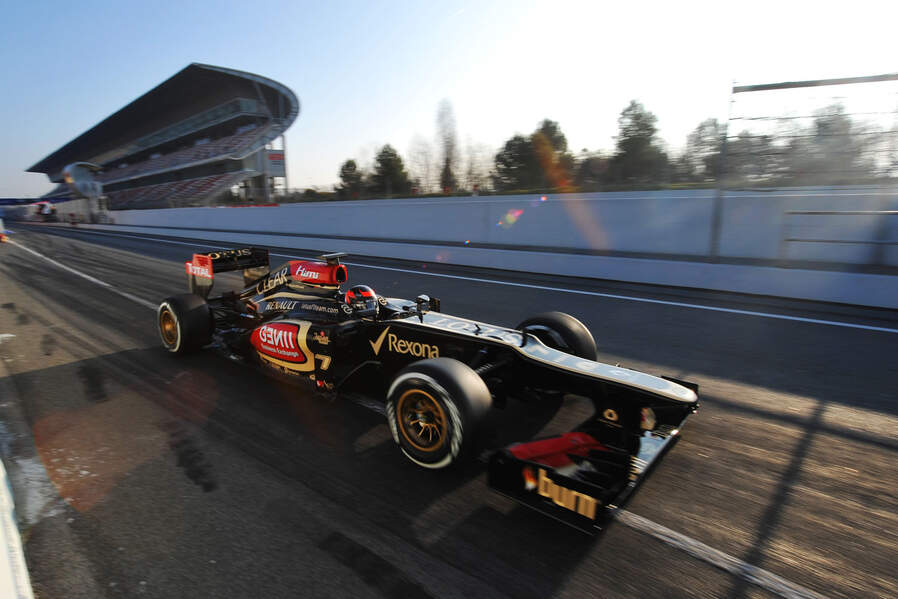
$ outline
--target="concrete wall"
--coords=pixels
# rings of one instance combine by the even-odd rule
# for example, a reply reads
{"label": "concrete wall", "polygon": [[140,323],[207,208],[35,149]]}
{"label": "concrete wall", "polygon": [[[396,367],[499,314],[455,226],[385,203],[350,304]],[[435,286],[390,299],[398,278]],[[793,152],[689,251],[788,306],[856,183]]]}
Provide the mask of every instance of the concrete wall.
{"label": "concrete wall", "polygon": [[[407,241],[427,240],[450,245],[469,241],[476,244],[677,255],[702,257],[709,255],[714,190],[572,194],[556,196],[513,196],[415,199],[295,204],[271,208],[191,208],[175,210],[140,210],[111,212],[117,224],[208,228],[212,229],[277,232],[308,236],[328,236]],[[780,242],[785,237],[862,241],[875,240],[883,216],[821,216],[785,215],[788,210],[898,210],[898,194],[882,188],[823,188],[752,192],[728,192],[724,197],[720,251],[722,257],[772,259],[785,258],[861,264],[870,262],[874,246],[864,244]],[[885,251],[886,264],[898,265],[898,253],[893,246]],[[898,217],[888,217],[891,239],[898,239]]]}
{"label": "concrete wall", "polygon": [[[707,253],[711,191],[686,193],[654,192],[631,194],[594,194],[551,196],[514,196],[416,199],[294,204],[273,208],[181,209],[177,215],[168,210],[123,211],[111,213],[117,224],[169,226],[191,226],[229,230],[271,231],[296,234],[408,240],[430,240],[452,244],[466,242],[486,244],[702,255]],[[705,232],[696,234],[696,225]]]}
{"label": "concrete wall", "polygon": [[[878,228],[885,222],[888,239],[898,240],[898,216],[849,215],[786,215],[786,211],[869,211],[898,210],[898,189],[859,187],[854,188],[807,188],[779,190],[775,192],[727,192],[721,234],[720,256],[771,259],[784,258],[798,260],[809,260],[856,264],[869,264],[874,256],[874,246],[870,244],[822,243],[790,242],[780,247],[782,237],[861,241],[877,240]],[[898,252],[895,245],[884,251],[883,264],[898,266]]]}
{"label": "concrete wall", "polygon": [[[898,277],[757,265],[711,264],[701,260],[709,255],[715,190],[691,190],[567,195],[440,198],[296,204],[262,208],[197,208],[111,212],[115,230],[316,251],[345,251],[354,254],[709,289],[898,308]],[[898,210],[898,197],[886,188],[812,188],[726,193],[723,203],[720,243],[720,256],[776,261],[779,257],[850,264],[878,263],[898,266],[898,247],[839,243],[782,243],[783,236],[858,241],[877,239],[885,222],[889,239],[898,239],[898,216],[850,216],[784,215],[787,210]]]}

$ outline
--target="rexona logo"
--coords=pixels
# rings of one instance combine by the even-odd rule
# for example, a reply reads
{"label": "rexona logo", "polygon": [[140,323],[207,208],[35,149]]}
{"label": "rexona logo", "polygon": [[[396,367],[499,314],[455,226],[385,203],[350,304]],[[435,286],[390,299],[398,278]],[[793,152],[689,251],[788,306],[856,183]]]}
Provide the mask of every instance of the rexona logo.
{"label": "rexona logo", "polygon": [[401,339],[395,334],[389,333],[390,327],[386,327],[375,341],[369,341],[375,356],[379,355],[385,341],[387,342],[387,350],[393,353],[408,355],[421,358],[435,358],[439,357],[439,350],[437,346],[429,344]]}
{"label": "rexona logo", "polygon": [[585,494],[577,492],[556,483],[550,479],[541,467],[538,471],[538,475],[534,476],[533,469],[528,466],[524,468],[522,473],[525,485],[525,489],[531,491],[535,490],[541,496],[552,500],[555,504],[593,520],[595,519],[598,504],[597,500]]}
{"label": "rexona logo", "polygon": [[297,344],[297,337],[299,329],[296,325],[281,323],[264,325],[254,330],[251,336],[251,343],[261,354],[289,362],[301,364],[306,362],[307,358]]}

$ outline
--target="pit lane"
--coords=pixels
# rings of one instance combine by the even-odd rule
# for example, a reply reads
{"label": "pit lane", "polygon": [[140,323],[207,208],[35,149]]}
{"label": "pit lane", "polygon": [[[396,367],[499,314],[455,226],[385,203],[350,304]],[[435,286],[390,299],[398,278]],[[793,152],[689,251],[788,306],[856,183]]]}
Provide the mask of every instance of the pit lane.
{"label": "pit lane", "polygon": [[[312,595],[399,596],[770,596],[758,586],[632,528],[615,525],[597,539],[587,539],[488,492],[481,464],[449,475],[422,473],[401,459],[379,414],[350,403],[327,403],[207,355],[177,361],[161,352],[147,308],[16,249],[3,246],[1,332],[17,336],[0,347],[48,474],[64,499],[61,512],[33,522],[25,547],[35,586],[50,596],[77,596],[80,584],[105,594],[294,596],[299,588]],[[487,280],[494,274],[474,270],[352,259],[378,268],[351,267],[350,277],[390,296],[413,297],[422,291],[441,298],[446,312],[507,325],[549,308],[578,315],[596,335],[601,360],[700,382],[704,408],[691,420],[683,438],[628,506],[629,511],[827,596],[896,595],[895,474],[891,466],[897,446],[894,381],[898,336],[882,331],[685,308],[674,303],[689,303],[896,329],[894,313],[834,306],[581,281],[556,281],[499,273],[503,279],[531,286],[508,286],[431,275],[436,272]],[[60,229],[16,227],[15,240],[148,303],[183,289],[183,259],[193,250],[180,243]],[[667,301],[661,304],[538,288],[567,287]]]}

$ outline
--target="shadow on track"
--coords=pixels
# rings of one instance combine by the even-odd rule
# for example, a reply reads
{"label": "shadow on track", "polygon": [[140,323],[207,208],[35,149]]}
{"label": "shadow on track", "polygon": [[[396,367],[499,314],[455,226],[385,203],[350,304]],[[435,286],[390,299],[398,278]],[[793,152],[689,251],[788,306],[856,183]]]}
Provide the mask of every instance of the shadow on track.
{"label": "shadow on track", "polygon": [[[273,380],[249,368],[236,368],[219,356],[199,353],[179,360],[158,348],[129,350],[13,375],[13,382],[20,391],[28,420],[42,456],[52,456],[69,423],[92,420],[91,430],[113,427],[139,432],[152,427],[168,442],[161,443],[154,460],[162,458],[205,493],[213,494],[230,483],[220,477],[203,451],[203,434],[210,435],[292,481],[308,487],[340,511],[345,511],[482,581],[501,594],[532,597],[552,595],[598,541],[494,494],[486,488],[484,462],[476,462],[446,471],[424,471],[408,462],[394,445],[382,414],[352,403],[322,397]],[[401,582],[365,548],[347,540],[335,529],[320,547],[388,596],[401,596],[422,590]],[[301,509],[283,495],[247,498],[272,516],[300,532]],[[127,419],[109,420],[117,402],[136,406],[147,399],[169,415],[148,425]],[[114,487],[99,489],[76,487],[74,504],[88,513],[109,494],[127,495],[125,471]],[[68,393],[47,399],[50,387],[56,388],[68,380]],[[85,448],[105,443],[102,436],[81,439]],[[57,334],[61,348],[79,342]],[[135,419],[145,412],[131,410]],[[390,565],[398,572],[403,564]],[[502,436],[516,436],[509,429]]]}

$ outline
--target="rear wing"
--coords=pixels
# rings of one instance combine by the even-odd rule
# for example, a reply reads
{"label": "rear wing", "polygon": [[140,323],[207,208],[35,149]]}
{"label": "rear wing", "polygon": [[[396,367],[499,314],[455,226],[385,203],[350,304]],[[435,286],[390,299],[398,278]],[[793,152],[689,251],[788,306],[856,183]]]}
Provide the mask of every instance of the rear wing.
{"label": "rear wing", "polygon": [[191,261],[185,263],[185,268],[188,278],[188,288],[190,292],[206,298],[211,291],[215,273],[243,270],[244,286],[248,286],[263,277],[269,275],[269,257],[267,249],[251,247],[226,250],[218,250],[205,253],[194,254]]}
{"label": "rear wing", "polygon": [[[610,408],[600,409],[573,432],[506,447],[491,456],[488,473],[488,483],[491,488],[527,506],[584,532],[593,534],[604,528],[608,516],[621,507],[679,437],[686,419],[698,408],[696,404],[656,404],[652,407],[635,407],[619,414]],[[698,394],[698,386],[684,381],[674,381],[688,387]]]}

